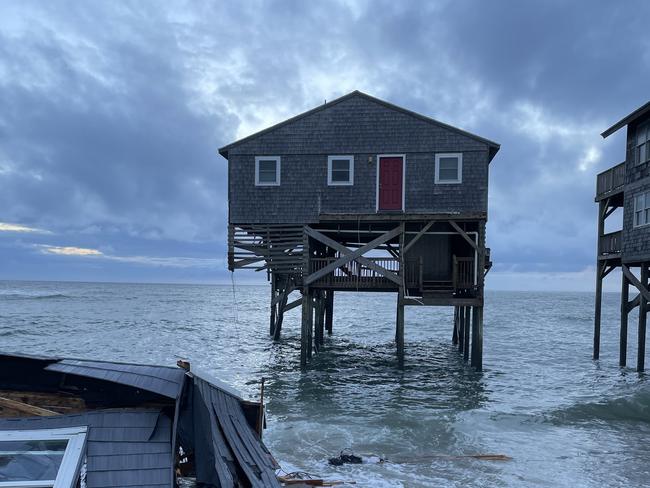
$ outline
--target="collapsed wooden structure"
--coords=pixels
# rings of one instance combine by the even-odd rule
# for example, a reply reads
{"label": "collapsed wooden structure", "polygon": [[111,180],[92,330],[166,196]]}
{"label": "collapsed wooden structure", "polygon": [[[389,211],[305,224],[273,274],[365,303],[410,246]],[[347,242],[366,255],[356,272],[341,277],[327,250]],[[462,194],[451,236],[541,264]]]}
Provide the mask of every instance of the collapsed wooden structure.
{"label": "collapsed wooden structure", "polygon": [[[266,272],[271,283],[270,334],[279,340],[286,311],[302,306],[301,365],[306,366],[314,353],[323,349],[325,335],[333,332],[334,293],[348,291],[397,293],[395,340],[399,362],[404,361],[404,306],[454,306],[453,338],[465,358],[479,371],[482,367],[484,277],[491,265],[486,240],[488,165],[499,149],[498,144],[356,91],[220,149],[229,164],[229,211],[228,256],[229,269],[252,269]],[[298,291],[303,296],[291,301],[291,292]]]}
{"label": "collapsed wooden structure", "polygon": [[[628,314],[638,306],[637,371],[643,371],[645,367],[646,323],[650,296],[649,278],[650,256],[650,101],[600,134],[605,138],[627,126],[626,157],[624,161],[597,175],[597,184],[595,200],[598,204],[596,297],[595,304],[593,358],[599,360],[600,348],[602,293],[603,279],[614,270],[620,268],[622,273],[619,349],[619,363],[623,368],[627,363],[628,337]],[[619,208],[623,209],[622,229],[606,232],[606,220]],[[630,301],[630,285],[637,293]]]}
{"label": "collapsed wooden structure", "polygon": [[230,387],[202,372],[191,369],[186,361],[181,363],[182,368],[0,353],[0,486],[21,486],[75,488],[81,485],[90,488],[116,487],[174,488],[180,476],[194,479],[198,486],[233,488],[243,486],[266,488],[281,486],[275,475],[277,464],[261,441],[261,433],[264,422],[262,405],[244,400]]}

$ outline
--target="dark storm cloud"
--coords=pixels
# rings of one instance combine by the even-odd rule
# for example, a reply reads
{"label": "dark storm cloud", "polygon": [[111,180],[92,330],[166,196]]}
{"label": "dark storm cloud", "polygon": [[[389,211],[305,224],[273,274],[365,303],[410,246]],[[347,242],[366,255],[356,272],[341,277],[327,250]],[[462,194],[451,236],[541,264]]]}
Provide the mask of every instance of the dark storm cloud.
{"label": "dark storm cloud", "polygon": [[[499,272],[578,273],[593,264],[595,209],[593,199],[595,174],[623,158],[622,134],[603,141],[598,133],[649,98],[650,46],[647,25],[650,7],[646,2],[357,2],[349,0],[336,2],[74,2],[4,3],[0,31],[0,220],[51,230],[57,237],[41,244],[94,248],[113,256],[164,256],[224,257],[227,210],[225,161],[215,153],[219,146],[356,88],[500,142],[503,148],[491,166],[489,241]],[[24,249],[13,253],[16,262],[47,258]]]}

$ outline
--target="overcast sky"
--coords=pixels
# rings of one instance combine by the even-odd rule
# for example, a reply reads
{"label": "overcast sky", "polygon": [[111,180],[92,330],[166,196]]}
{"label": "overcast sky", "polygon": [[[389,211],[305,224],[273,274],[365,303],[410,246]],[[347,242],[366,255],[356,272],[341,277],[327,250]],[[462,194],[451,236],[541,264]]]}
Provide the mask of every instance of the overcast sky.
{"label": "overcast sky", "polygon": [[[624,130],[605,140],[598,134],[650,98],[650,2],[482,1],[230,1],[226,2],[28,1],[3,1],[0,7],[0,279],[25,279],[162,282],[231,282],[226,267],[226,162],[216,151],[220,146],[356,89],[501,143],[501,150],[491,165],[488,241],[495,264],[487,283],[494,289],[593,289],[596,233],[595,174],[624,159]],[[239,283],[260,279],[259,273],[239,271],[234,278]]]}

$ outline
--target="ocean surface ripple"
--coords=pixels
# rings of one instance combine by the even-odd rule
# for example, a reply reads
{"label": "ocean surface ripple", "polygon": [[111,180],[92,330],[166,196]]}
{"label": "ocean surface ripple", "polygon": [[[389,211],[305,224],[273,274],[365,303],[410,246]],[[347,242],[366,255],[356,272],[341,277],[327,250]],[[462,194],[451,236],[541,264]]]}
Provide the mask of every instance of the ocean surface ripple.
{"label": "ocean surface ripple", "polygon": [[[618,295],[604,295],[601,361],[591,361],[593,295],[584,293],[489,292],[485,301],[484,373],[476,373],[464,364],[451,342],[452,309],[419,307],[406,308],[406,365],[398,369],[394,343],[395,297],[388,294],[336,294],[333,334],[326,337],[325,352],[315,357],[307,373],[299,370],[299,308],[286,314],[282,340],[276,343],[268,337],[269,287],[35,282],[0,282],[0,348],[4,351],[166,364],[185,358],[234,385],[246,398],[257,399],[261,377],[265,377],[268,424],[264,440],[286,471],[300,470],[335,479],[353,480],[362,487],[637,487],[650,486],[650,385],[646,376],[618,366]],[[386,463],[331,467],[326,460],[345,448],[388,459]],[[631,314],[628,364],[636,364],[636,318]],[[486,453],[506,454],[513,459],[504,463],[458,457]]]}

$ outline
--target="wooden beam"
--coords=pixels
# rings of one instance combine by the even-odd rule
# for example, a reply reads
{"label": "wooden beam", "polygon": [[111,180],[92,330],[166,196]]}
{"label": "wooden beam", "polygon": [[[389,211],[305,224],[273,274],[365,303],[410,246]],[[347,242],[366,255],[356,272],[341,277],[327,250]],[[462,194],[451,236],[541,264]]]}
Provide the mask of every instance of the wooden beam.
{"label": "wooden beam", "polygon": [[4,397],[0,397],[0,407],[9,409],[24,413],[31,416],[55,416],[60,415],[59,413],[46,409],[15,400]]}
{"label": "wooden beam", "polygon": [[628,302],[628,313],[638,306],[640,305],[640,301],[641,295],[639,294],[637,294],[635,298],[633,300],[629,301]]}
{"label": "wooden beam", "polygon": [[622,264],[622,270],[624,274],[632,285],[634,285],[645,299],[650,301],[650,291],[647,290],[646,286],[643,285],[629,269],[627,265]]}
{"label": "wooden beam", "polygon": [[452,220],[449,220],[450,225],[476,250],[479,251],[478,246],[476,242],[472,239],[469,236],[462,228],[460,228],[456,222]]}
{"label": "wooden beam", "polygon": [[343,256],[319,270],[306,277],[304,283],[308,285],[319,279],[340,267],[354,260],[358,261],[399,285],[401,281],[399,277],[390,271],[363,257],[363,254],[375,248],[379,245],[397,236],[400,233],[401,225],[392,230],[382,235],[365,245],[353,251],[352,251],[336,241],[313,229],[305,225],[305,232],[311,237],[340,252]]}
{"label": "wooden beam", "polygon": [[434,221],[429,221],[413,238],[404,248],[402,252],[405,254],[431,227],[434,223]]}
{"label": "wooden beam", "polygon": [[303,301],[302,297],[300,298],[295,300],[286,305],[283,310],[286,312],[293,309],[298,307],[302,305],[302,301]]}
{"label": "wooden beam", "polygon": [[597,263],[598,269],[596,280],[595,312],[594,317],[593,355],[593,359],[595,360],[599,359],[600,345],[601,314],[602,304],[602,285],[604,265]]}

